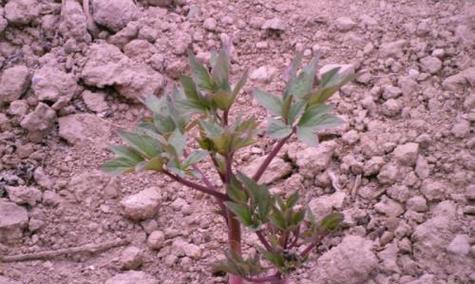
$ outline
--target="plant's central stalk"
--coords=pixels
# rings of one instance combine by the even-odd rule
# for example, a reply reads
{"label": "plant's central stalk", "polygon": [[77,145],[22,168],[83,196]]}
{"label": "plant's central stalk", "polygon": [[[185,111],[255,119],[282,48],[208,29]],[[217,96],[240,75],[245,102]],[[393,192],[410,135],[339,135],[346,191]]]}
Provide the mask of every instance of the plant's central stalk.
{"label": "plant's central stalk", "polygon": [[[230,248],[233,252],[239,255],[241,255],[242,251],[241,250],[241,229],[240,222],[235,218],[234,214],[233,214],[227,210],[228,212],[227,217],[228,215],[228,240]],[[243,282],[240,276],[230,274],[229,277],[229,284],[242,284]]]}

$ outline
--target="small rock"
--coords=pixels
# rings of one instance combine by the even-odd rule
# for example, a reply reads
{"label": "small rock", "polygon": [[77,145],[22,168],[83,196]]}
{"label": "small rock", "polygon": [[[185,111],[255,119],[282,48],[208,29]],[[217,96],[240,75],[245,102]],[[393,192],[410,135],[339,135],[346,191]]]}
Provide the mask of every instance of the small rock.
{"label": "small rock", "polygon": [[[358,236],[350,236],[345,237],[341,243],[337,246],[324,253],[318,260],[317,268],[312,271],[312,283],[325,283],[329,284],[350,283],[364,283],[370,278],[370,274],[376,269],[378,262],[377,258],[372,250],[373,246],[372,242]],[[358,263],[358,265],[353,264]]]}
{"label": "small rock", "polygon": [[129,246],[122,251],[120,257],[119,262],[121,265],[122,269],[130,270],[139,268],[143,263],[143,258],[142,253],[140,249],[134,246]]}
{"label": "small rock", "polygon": [[394,183],[400,178],[399,173],[399,168],[396,164],[392,163],[388,163],[382,167],[377,177],[380,183],[390,185]]}
{"label": "small rock", "polygon": [[470,134],[470,128],[471,130],[470,123],[466,120],[461,120],[456,123],[455,123],[451,129],[452,134],[456,137],[459,138],[464,138]]}
{"label": "small rock", "polygon": [[27,227],[28,223],[28,217],[26,209],[15,204],[10,202],[0,201],[0,242],[7,241],[12,241],[18,239],[22,237],[22,230]]}
{"label": "small rock", "polygon": [[394,185],[390,187],[389,187],[386,192],[388,196],[400,202],[404,203],[408,200],[410,196],[410,192],[407,186],[403,185]]}
{"label": "small rock", "polygon": [[429,177],[430,173],[430,167],[427,161],[423,156],[419,156],[417,159],[416,164],[415,171],[418,177],[422,179]]}
{"label": "small rock", "polygon": [[197,245],[193,244],[187,242],[182,239],[177,239],[173,242],[172,247],[172,251],[178,256],[187,256],[192,258],[197,259],[201,257],[201,249]]}
{"label": "small rock", "polygon": [[382,106],[382,112],[385,116],[389,117],[393,117],[397,115],[401,112],[402,108],[402,104],[397,100],[393,99],[388,99]]}
{"label": "small rock", "polygon": [[277,31],[281,32],[285,31],[285,25],[283,21],[281,19],[277,18],[273,18],[273,19],[268,20],[263,23],[261,28],[264,30]]}
{"label": "small rock", "polygon": [[266,66],[262,66],[252,71],[249,77],[252,80],[264,83],[266,83],[270,82],[274,75],[277,70],[273,67]]}
{"label": "small rock", "polygon": [[[267,169],[264,173],[259,181],[264,184],[270,184],[284,177],[289,175],[292,171],[292,166],[288,163],[282,159],[277,157],[272,160],[272,161]],[[250,177],[254,175],[257,171],[260,166],[267,157],[263,156],[256,159],[251,162],[245,167],[242,170],[243,173]]]}
{"label": "small rock", "polygon": [[203,26],[206,30],[211,31],[216,31],[217,27],[217,23],[216,19],[212,18],[208,18],[203,22]]}
{"label": "small rock", "polygon": [[402,93],[402,91],[400,88],[390,85],[385,85],[383,89],[383,98],[386,99],[395,98],[399,97]]}
{"label": "small rock", "polygon": [[88,90],[87,90],[82,93],[82,98],[88,109],[97,113],[101,113],[106,112],[109,108],[109,107],[105,99],[106,94],[102,92],[92,92]]}
{"label": "small rock", "polygon": [[408,143],[401,145],[397,146],[393,152],[394,156],[394,158],[402,164],[405,165],[411,166],[415,165],[418,157],[419,149],[419,144],[415,143]]}
{"label": "small rock", "polygon": [[110,179],[110,176],[98,170],[89,170],[73,176],[68,184],[68,190],[73,193],[77,201],[80,201],[85,199],[92,194],[93,191],[101,192],[108,183]]}
{"label": "small rock", "polygon": [[351,18],[347,17],[338,17],[335,21],[335,26],[338,31],[342,32],[346,32],[352,30],[356,25],[356,24]]}
{"label": "small rock", "polygon": [[48,66],[44,66],[35,72],[32,78],[32,88],[35,94],[40,101],[56,102],[58,99],[67,97],[66,101],[70,101],[72,97],[78,94],[80,90],[73,75],[64,72],[55,67]]}
{"label": "small rock", "polygon": [[8,111],[9,114],[17,117],[20,119],[24,117],[28,111],[29,107],[27,101],[25,100],[18,100],[11,102]]}
{"label": "small rock", "polygon": [[128,196],[122,199],[120,203],[123,208],[125,215],[129,218],[136,221],[143,220],[153,217],[157,213],[161,198],[160,189],[156,187],[150,187],[136,194]]}
{"label": "small rock", "polygon": [[147,240],[147,245],[152,249],[157,250],[161,249],[164,245],[165,238],[165,234],[161,231],[153,231],[149,236]]}
{"label": "small rock", "polygon": [[437,200],[441,200],[443,199],[445,195],[445,191],[448,190],[447,186],[441,182],[429,178],[424,180],[421,186],[421,191],[424,195],[429,201]]}
{"label": "small rock", "polygon": [[39,17],[41,5],[35,0],[11,0],[6,3],[4,10],[5,12],[5,17],[11,25],[26,25]]}
{"label": "small rock", "polygon": [[468,200],[473,201],[475,200],[475,184],[471,184],[473,185],[469,185],[466,190],[465,195]]}
{"label": "small rock", "polygon": [[59,136],[64,139],[69,143],[74,145],[75,144],[91,143],[92,142],[97,145],[106,146],[104,142],[108,142],[111,135],[111,128],[103,120],[92,114],[83,113],[79,114],[74,114],[58,118],[59,126]]}
{"label": "small rock", "polygon": [[426,212],[428,209],[427,202],[425,198],[421,196],[415,196],[407,200],[406,205],[407,209],[412,210],[418,212]]}
{"label": "small rock", "polygon": [[15,186],[17,187],[9,186],[5,186],[6,190],[8,194],[10,200],[20,205],[23,204],[27,204],[31,206],[37,205],[35,204],[40,201],[42,195],[41,191],[34,187],[28,186]]}
{"label": "small rock", "polygon": [[469,68],[464,70],[460,72],[445,79],[442,84],[444,88],[449,89],[447,90],[455,91],[461,89],[465,86],[468,85],[475,86],[475,67],[471,67]]}
{"label": "small rock", "polygon": [[[59,26],[59,30],[65,39],[69,39],[70,38],[74,39],[78,42],[87,42],[91,40],[87,27],[88,23],[82,7],[80,3],[76,1],[72,0],[67,0],[62,2],[61,15],[61,22]],[[54,76],[54,74],[51,75]]]}
{"label": "small rock", "polygon": [[300,174],[308,178],[314,178],[318,174],[327,169],[330,163],[336,147],[336,143],[333,141],[327,141],[320,143],[317,147],[307,148],[299,150],[295,153],[288,152],[289,156],[296,164],[299,168]]}
{"label": "small rock", "polygon": [[129,22],[135,20],[139,15],[139,11],[133,0],[92,0],[93,13],[93,17],[96,23],[106,27],[112,31],[117,32],[124,28]]}
{"label": "small rock", "polygon": [[61,204],[62,200],[61,196],[57,194],[57,193],[51,190],[47,190],[43,192],[42,199],[42,203],[47,206],[55,207]]}
{"label": "small rock", "polygon": [[[11,67],[4,70],[0,78],[0,102],[12,102],[19,99],[22,95],[27,89],[30,83],[30,75],[29,71],[27,67],[23,65],[18,65]],[[12,2],[14,1],[10,1],[7,5]]]}
{"label": "small rock", "polygon": [[34,111],[25,116],[20,123],[21,126],[31,132],[42,132],[47,130],[51,128],[55,122],[56,116],[56,112],[46,104],[42,103],[39,103]]}
{"label": "small rock", "polygon": [[139,284],[137,283],[144,284],[159,284],[159,281],[156,279],[151,275],[141,271],[129,271],[114,276],[114,277],[107,279],[104,284]]}
{"label": "small rock", "polygon": [[384,158],[379,156],[375,156],[366,162],[363,168],[364,176],[370,176],[378,174],[380,170],[385,164]]}
{"label": "small rock", "polygon": [[350,130],[342,135],[342,140],[346,143],[350,145],[352,145],[359,141],[359,137],[358,131],[354,130]]}
{"label": "small rock", "polygon": [[321,196],[317,198],[311,200],[308,205],[313,214],[314,214],[319,221],[329,214],[335,209],[342,209],[346,196],[345,192],[336,192],[330,195]]}
{"label": "small rock", "polygon": [[470,243],[470,239],[468,235],[462,235],[458,234],[460,235],[456,235],[454,239],[452,240],[447,248],[447,251],[457,255],[464,256],[469,254],[471,247]]}
{"label": "small rock", "polygon": [[385,197],[383,197],[381,201],[377,203],[374,207],[377,212],[384,214],[389,217],[397,217],[401,215],[404,211],[403,207],[397,202],[389,198]]}
{"label": "small rock", "polygon": [[425,57],[420,60],[421,64],[421,67],[424,72],[427,72],[431,74],[435,74],[436,73],[442,69],[442,62],[439,58],[431,56],[427,56],[429,57]]}
{"label": "small rock", "polygon": [[381,58],[394,57],[399,57],[403,55],[403,48],[409,43],[405,40],[397,40],[397,41],[385,43],[381,44],[380,48],[379,49],[380,56]]}

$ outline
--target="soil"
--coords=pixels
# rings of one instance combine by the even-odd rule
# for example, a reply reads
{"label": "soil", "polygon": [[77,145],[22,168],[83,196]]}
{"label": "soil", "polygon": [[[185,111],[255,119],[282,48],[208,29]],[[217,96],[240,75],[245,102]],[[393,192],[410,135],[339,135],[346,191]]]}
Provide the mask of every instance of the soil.
{"label": "soil", "polygon": [[[283,74],[296,50],[303,50],[306,62],[314,55],[320,55],[319,68],[328,64],[351,64],[358,77],[331,99],[337,113],[347,121],[343,126],[320,134],[322,144],[310,150],[292,139],[281,155],[285,172],[270,181],[272,191],[285,195],[299,188],[304,203],[319,213],[336,208],[345,214],[346,230],[322,243],[305,266],[291,274],[289,283],[375,283],[475,283],[475,3],[469,0],[367,1],[333,0],[136,1],[90,0],[89,11],[83,9],[83,2],[43,0],[0,0],[0,180],[0,212],[5,203],[14,204],[20,215],[0,215],[0,255],[16,255],[128,239],[132,244],[96,253],[73,253],[36,260],[0,263],[0,283],[105,283],[135,283],[109,280],[128,270],[144,271],[159,283],[226,283],[225,277],[211,276],[210,265],[221,258],[226,247],[225,224],[216,213],[214,200],[186,188],[161,175],[142,173],[111,177],[99,171],[102,163],[111,157],[106,145],[120,142],[114,131],[121,128],[131,128],[147,113],[140,101],[145,94],[168,92],[181,74],[188,73],[186,50],[191,49],[204,63],[222,42],[232,42],[234,82],[248,68],[252,76],[232,113],[256,116],[264,124],[267,115],[252,97],[252,90],[260,88],[278,95],[284,87]],[[124,214],[120,200],[151,187],[159,187],[158,209],[147,220],[133,221]],[[269,151],[273,141],[266,137],[254,146],[239,153],[237,168],[246,166]],[[253,254],[255,236],[246,231],[244,249],[247,254]],[[163,233],[156,244],[146,239],[156,230]],[[210,178],[217,178],[209,164],[203,163],[202,168]],[[18,187],[28,187],[21,196]],[[329,147],[327,152],[318,147]]]}

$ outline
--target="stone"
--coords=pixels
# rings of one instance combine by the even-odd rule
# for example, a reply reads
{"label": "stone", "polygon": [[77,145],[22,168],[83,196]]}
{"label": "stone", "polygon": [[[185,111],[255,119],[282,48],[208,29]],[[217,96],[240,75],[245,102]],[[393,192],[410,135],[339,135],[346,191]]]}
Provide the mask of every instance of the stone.
{"label": "stone", "polygon": [[0,242],[6,242],[13,241],[22,237],[22,230],[27,227],[28,223],[28,215],[26,209],[15,204],[15,203],[3,201],[0,200]]}
{"label": "stone", "polygon": [[9,114],[17,117],[20,119],[24,117],[28,111],[29,107],[27,101],[25,100],[18,100],[11,102],[8,111]]}
{"label": "stone", "polygon": [[377,177],[379,182],[383,184],[390,185],[394,184],[400,177],[399,174],[400,171],[398,166],[396,164],[392,163],[388,163],[383,166],[380,171]]}
{"label": "stone", "polygon": [[395,98],[399,97],[402,93],[402,90],[399,88],[395,86],[390,85],[386,85],[383,89],[383,98],[386,99]]}
{"label": "stone", "polygon": [[419,155],[416,162],[415,172],[419,178],[424,179],[430,176],[430,167],[427,161],[423,156]]}
{"label": "stone", "polygon": [[139,30],[141,26],[140,25],[137,21],[132,21],[127,24],[127,26],[120,31],[109,37],[108,42],[120,48],[123,48],[126,44],[134,39],[138,37]]}
{"label": "stone", "polygon": [[137,221],[148,219],[154,216],[157,212],[160,205],[161,196],[160,189],[156,187],[149,187],[135,194],[126,197],[122,199],[120,203],[123,209],[125,215],[132,220]]}
{"label": "stone", "polygon": [[173,4],[173,0],[147,0],[147,3],[152,6],[165,7],[167,7]]}
{"label": "stone", "polygon": [[335,21],[334,23],[337,30],[341,32],[346,32],[352,30],[356,25],[356,24],[351,18],[347,17],[338,17]]}
{"label": "stone", "polygon": [[335,209],[339,210],[343,208],[344,202],[347,195],[343,192],[335,192],[335,193],[318,197],[311,200],[308,205],[310,209],[317,219],[317,220],[321,220],[329,214]]}
{"label": "stone", "polygon": [[98,24],[108,28],[109,29],[114,32],[117,32],[124,28],[128,23],[138,18],[139,14],[139,11],[133,0],[93,0],[92,3],[93,15],[94,21]]}
{"label": "stone", "polygon": [[305,177],[310,178],[314,178],[318,174],[327,169],[329,166],[337,144],[333,141],[326,141],[321,143],[316,147],[306,148],[293,153],[289,151],[288,156],[292,159],[299,169],[300,174]]}
{"label": "stone", "polygon": [[337,74],[340,76],[351,76],[355,75],[355,66],[352,64],[326,64],[319,69],[317,74],[319,79],[323,78],[323,75],[332,70],[336,68],[340,68],[339,69]]}
{"label": "stone", "polygon": [[402,203],[405,203],[409,198],[411,194],[408,187],[404,185],[394,185],[390,187],[389,187],[386,192],[389,197]]}
{"label": "stone", "polygon": [[252,71],[249,77],[252,80],[264,83],[267,83],[271,81],[273,77],[277,70],[273,67],[266,66],[262,66]]}
{"label": "stone", "polygon": [[364,164],[363,169],[364,176],[370,176],[378,174],[380,170],[385,164],[384,158],[379,156],[375,156],[371,158]]}
{"label": "stone", "polygon": [[339,245],[326,252],[318,259],[316,268],[311,272],[312,278],[311,277],[312,283],[338,284],[343,283],[364,283],[370,278],[370,274],[377,268],[378,260],[376,256],[373,252],[373,243],[361,237],[350,235],[345,237]]}
{"label": "stone", "polygon": [[400,39],[402,40],[400,40],[395,41],[381,44],[379,48],[379,54],[381,58],[394,57],[401,57],[403,54],[403,50],[407,45],[408,44],[407,40]]}
{"label": "stone", "polygon": [[59,26],[59,30],[63,37],[67,39],[72,38],[79,42],[86,41],[90,41],[91,37],[88,33],[87,26],[87,19],[85,15],[81,5],[77,1],[73,0],[67,0],[63,2],[61,10],[61,21]]}
{"label": "stone", "polygon": [[470,133],[471,128],[470,123],[466,120],[461,119],[453,125],[451,129],[451,133],[456,137],[459,138],[463,138],[467,137]]}
{"label": "stone", "polygon": [[129,246],[122,251],[120,255],[119,262],[122,268],[122,269],[131,270],[139,268],[143,263],[143,258],[142,251],[138,248],[134,246]]}
{"label": "stone", "polygon": [[266,30],[273,31],[277,31],[281,32],[285,31],[286,27],[285,23],[279,18],[271,18],[273,19],[266,20],[262,25],[261,29]]}
{"label": "stone", "polygon": [[159,282],[156,278],[151,275],[141,271],[132,271],[134,270],[126,272],[119,274],[118,274],[106,280],[104,284],[139,284],[137,283],[144,284],[159,284]]}
{"label": "stone", "polygon": [[53,126],[56,119],[56,112],[46,104],[42,103],[39,103],[33,112],[28,114],[21,120],[20,125],[24,128],[31,132],[41,132],[45,131],[49,129]]}
{"label": "stone", "polygon": [[217,23],[216,19],[212,18],[208,18],[204,20],[203,25],[204,28],[209,31],[216,31],[217,27]]}
{"label": "stone", "polygon": [[470,67],[458,73],[448,77],[442,83],[443,87],[451,91],[456,91],[464,88],[464,87],[469,85],[473,87],[475,86],[475,67]]}
{"label": "stone", "polygon": [[55,207],[61,204],[62,202],[63,201],[61,196],[55,192],[51,190],[47,190],[43,192],[42,199],[42,203],[47,206]]}
{"label": "stone", "polygon": [[[136,61],[146,62],[146,61],[154,55],[157,51],[155,46],[148,41],[147,40],[139,39],[134,39],[128,43],[123,47],[123,51],[126,56]],[[173,48],[177,48],[176,44]]]}
{"label": "stone", "polygon": [[407,143],[402,145],[398,145],[393,152],[394,158],[399,162],[404,165],[412,166],[415,165],[418,157],[419,151],[419,144],[410,142],[412,143]]}
{"label": "stone", "polygon": [[[265,184],[270,184],[289,175],[292,171],[292,167],[289,163],[285,162],[282,158],[276,157],[272,161],[258,182]],[[248,176],[253,176],[257,171],[260,166],[267,157],[268,156],[262,156],[250,162],[247,166],[242,169],[242,172]]]}
{"label": "stone", "polygon": [[147,243],[148,247],[152,249],[157,250],[161,249],[165,244],[164,245],[165,239],[165,234],[161,231],[153,231],[149,236],[147,239]]}
{"label": "stone", "polygon": [[428,208],[427,202],[425,198],[421,196],[414,196],[407,200],[406,204],[406,208],[417,212],[425,212],[429,209]]}
{"label": "stone", "polygon": [[397,263],[397,258],[399,250],[396,243],[394,242],[386,246],[386,248],[377,254],[378,258],[382,260],[382,266],[385,271],[392,272],[399,272],[400,274],[400,270]]}
{"label": "stone", "polygon": [[66,101],[70,101],[72,97],[79,93],[80,89],[75,79],[72,74],[63,72],[63,71],[51,66],[45,66],[35,71],[35,72],[32,78],[32,88],[35,94],[40,101],[55,102],[62,98],[66,98]]}
{"label": "stone", "polygon": [[164,80],[163,76],[147,65],[143,63],[136,63],[122,53],[119,48],[113,45],[104,43],[90,45],[87,54],[87,60],[81,74],[82,79],[86,85],[102,88],[109,86],[114,87],[122,96],[142,102],[147,97],[151,95],[157,95],[164,85]]}
{"label": "stone", "polygon": [[471,249],[470,240],[469,236],[460,234],[456,235],[450,243],[447,248],[447,251],[454,254],[462,256],[468,255]]}
{"label": "stone", "polygon": [[9,0],[6,4],[4,8],[5,17],[11,25],[26,25],[39,17],[41,5],[35,0]]}
{"label": "stone", "polygon": [[442,62],[439,58],[432,56],[428,56],[421,59],[420,60],[422,70],[431,74],[434,74],[438,72],[442,69]]}
{"label": "stone", "polygon": [[97,113],[103,113],[109,110],[109,107],[105,99],[106,95],[105,93],[101,92],[92,92],[88,90],[87,90],[82,93],[82,97],[84,102],[89,110],[90,110]]}
{"label": "stone", "polygon": [[17,65],[12,67],[11,67],[4,70],[0,78],[0,103],[5,102],[9,103],[19,99],[27,89],[30,84],[30,73],[27,67],[23,65]]}
{"label": "stone", "polygon": [[376,211],[385,215],[388,217],[397,217],[404,213],[404,208],[397,202],[389,198],[385,197],[383,197],[381,201],[374,205],[374,207]]}
{"label": "stone", "polygon": [[384,115],[388,117],[392,117],[396,116],[400,113],[402,109],[402,105],[398,100],[394,99],[390,99],[383,103],[381,110]]}
{"label": "stone", "polygon": [[42,192],[35,187],[29,186],[5,186],[6,190],[8,194],[10,200],[20,205],[25,204],[32,206],[36,205],[36,203],[40,201],[42,196]]}
{"label": "stone", "polygon": [[407,96],[411,96],[412,95],[418,90],[419,86],[417,82],[408,76],[404,76],[406,77],[400,77],[398,80],[398,85],[399,85],[403,95]]}
{"label": "stone", "polygon": [[93,114],[81,113],[79,114],[74,114],[58,118],[59,126],[59,136],[64,139],[69,143],[73,145],[80,144],[84,144],[92,142],[102,147],[106,147],[106,141],[108,143],[112,132],[110,126],[105,122]]}
{"label": "stone", "polygon": [[199,259],[201,256],[201,248],[195,244],[189,243],[184,240],[180,238],[173,240],[172,246],[172,250],[176,255],[177,256],[186,256],[190,257],[194,259]]}
{"label": "stone", "polygon": [[443,200],[445,195],[445,191],[447,190],[448,192],[448,187],[443,183],[439,181],[431,179],[432,178],[428,178],[423,181],[423,182],[421,186],[421,191],[427,200],[432,201],[439,200]]}
{"label": "stone", "polygon": [[352,130],[349,131],[343,134],[342,137],[341,137],[344,142],[350,145],[352,145],[359,141],[360,137],[358,131],[352,129]]}

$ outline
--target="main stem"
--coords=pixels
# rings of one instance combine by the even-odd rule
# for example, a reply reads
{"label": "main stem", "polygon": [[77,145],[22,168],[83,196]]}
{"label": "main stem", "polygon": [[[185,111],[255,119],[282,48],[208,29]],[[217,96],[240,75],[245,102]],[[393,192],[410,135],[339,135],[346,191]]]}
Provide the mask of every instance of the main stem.
{"label": "main stem", "polygon": [[[231,250],[232,251],[238,255],[241,255],[242,251],[241,250],[241,229],[239,221],[235,218],[234,214],[233,214],[228,210],[227,209],[228,215],[228,238],[229,246]],[[240,277],[236,275],[230,274],[229,277],[229,284],[241,284],[243,283],[241,277]]]}

